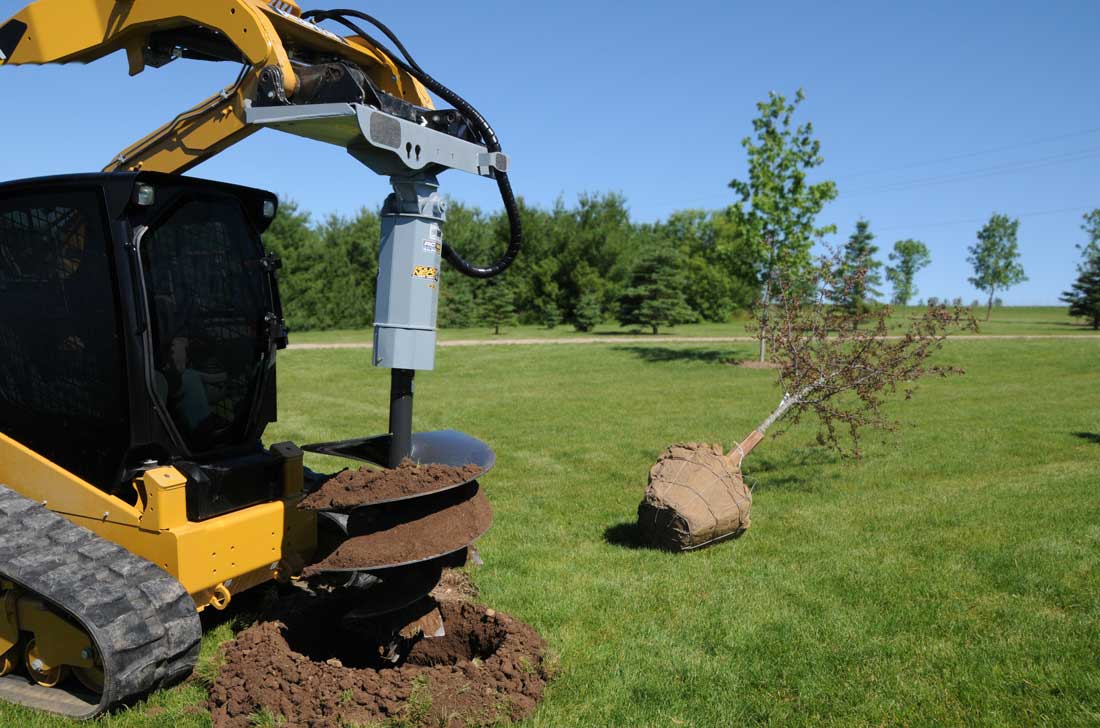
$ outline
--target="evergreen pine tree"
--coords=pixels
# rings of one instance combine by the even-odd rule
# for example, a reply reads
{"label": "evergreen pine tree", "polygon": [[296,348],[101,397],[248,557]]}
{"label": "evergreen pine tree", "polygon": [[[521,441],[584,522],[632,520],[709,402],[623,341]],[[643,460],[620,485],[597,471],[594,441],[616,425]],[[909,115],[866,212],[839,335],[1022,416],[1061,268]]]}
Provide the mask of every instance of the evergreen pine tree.
{"label": "evergreen pine tree", "polygon": [[599,293],[588,291],[581,295],[575,307],[574,316],[574,326],[577,331],[584,332],[590,331],[593,327],[604,320],[604,316]]}
{"label": "evergreen pine tree", "polygon": [[481,292],[478,308],[480,312],[482,322],[491,325],[494,329],[494,334],[500,335],[500,326],[516,323],[515,295],[510,285],[498,278],[487,282]]}
{"label": "evergreen pine tree", "polygon": [[1070,305],[1069,314],[1075,317],[1086,318],[1094,330],[1100,330],[1100,255],[1089,258],[1082,264],[1079,276],[1069,291],[1064,292],[1060,299]]}
{"label": "evergreen pine tree", "polygon": [[542,324],[548,329],[554,329],[561,321],[561,317],[560,312],[556,304],[552,301],[548,301],[543,304],[540,311],[541,319]]}
{"label": "evergreen pine tree", "polygon": [[618,322],[622,325],[640,325],[649,327],[653,334],[657,334],[659,327],[692,322],[698,319],[697,315],[687,304],[684,294],[684,285],[680,258],[674,251],[667,248],[659,248],[641,259],[633,270],[629,286],[619,300]]}
{"label": "evergreen pine tree", "polygon": [[[842,272],[843,277],[851,281],[850,287],[838,293],[836,303],[852,314],[857,314],[867,310],[873,298],[882,295],[877,287],[882,285],[882,279],[878,270],[883,264],[873,258],[879,248],[871,243],[875,236],[869,230],[869,222],[862,219],[856,223],[855,230],[846,243],[842,252],[844,270]],[[850,277],[857,270],[866,271],[862,277]]]}

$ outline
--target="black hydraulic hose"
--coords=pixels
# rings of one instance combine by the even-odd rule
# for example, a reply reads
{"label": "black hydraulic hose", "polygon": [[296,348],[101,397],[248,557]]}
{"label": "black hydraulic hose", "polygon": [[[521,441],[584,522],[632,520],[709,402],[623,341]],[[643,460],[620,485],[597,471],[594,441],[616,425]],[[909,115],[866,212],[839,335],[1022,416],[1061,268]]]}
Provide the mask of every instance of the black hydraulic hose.
{"label": "black hydraulic hose", "polygon": [[[400,68],[411,75],[462,113],[477,132],[489,152],[502,152],[501,145],[493,128],[475,107],[422,69],[392,31],[375,18],[356,10],[339,9],[335,10],[312,10],[302,14],[303,19],[334,20],[384,51],[386,47],[352,21],[348,20],[349,16],[365,20],[378,28],[392,41],[404,57],[404,61],[390,53],[391,59]],[[522,246],[522,228],[518,206],[507,173],[494,169],[494,174],[509,223],[510,230],[508,247],[502,257],[488,266],[476,266],[463,259],[455,249],[444,241],[442,251],[443,257],[460,272],[468,276],[478,278],[491,278],[505,271],[514,261]]]}

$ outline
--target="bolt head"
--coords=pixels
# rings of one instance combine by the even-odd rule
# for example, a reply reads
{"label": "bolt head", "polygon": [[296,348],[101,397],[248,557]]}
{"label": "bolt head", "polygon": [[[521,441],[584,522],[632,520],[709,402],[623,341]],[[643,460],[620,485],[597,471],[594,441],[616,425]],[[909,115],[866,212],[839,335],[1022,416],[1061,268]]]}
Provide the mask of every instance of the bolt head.
{"label": "bolt head", "polygon": [[43,671],[44,667],[44,664],[41,659],[34,659],[31,663],[31,667],[36,671]]}
{"label": "bolt head", "polygon": [[82,659],[92,659],[92,652],[91,648],[84,648],[81,652]]}

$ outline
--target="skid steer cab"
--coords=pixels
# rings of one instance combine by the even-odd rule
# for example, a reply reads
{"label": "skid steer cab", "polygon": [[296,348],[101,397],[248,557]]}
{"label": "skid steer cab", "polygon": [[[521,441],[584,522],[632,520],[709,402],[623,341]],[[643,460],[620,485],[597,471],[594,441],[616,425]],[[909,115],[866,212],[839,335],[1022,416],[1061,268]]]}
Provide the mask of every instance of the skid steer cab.
{"label": "skid steer cab", "polygon": [[275,353],[287,343],[275,275],[279,260],[265,253],[260,236],[277,214],[276,196],[263,191],[159,173],[106,173],[33,179],[0,186],[0,482],[154,562],[177,577],[199,606],[220,606],[246,583],[268,578],[284,555],[308,556],[316,529],[310,516],[285,506],[302,488],[301,452],[289,443],[262,448],[260,436],[276,416]]}

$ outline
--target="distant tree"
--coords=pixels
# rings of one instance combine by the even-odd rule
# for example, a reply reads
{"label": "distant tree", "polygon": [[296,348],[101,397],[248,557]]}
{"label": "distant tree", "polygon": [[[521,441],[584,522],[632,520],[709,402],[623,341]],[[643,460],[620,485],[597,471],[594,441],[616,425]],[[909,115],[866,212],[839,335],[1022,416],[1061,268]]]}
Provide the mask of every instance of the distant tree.
{"label": "distant tree", "polygon": [[927,306],[932,307],[940,305],[940,301],[938,297],[930,296],[927,300]]}
{"label": "distant tree", "polygon": [[1069,312],[1070,316],[1085,318],[1094,330],[1100,330],[1100,254],[1090,258],[1083,264],[1076,281],[1069,290],[1062,293],[1061,300],[1069,304]]}
{"label": "distant tree", "polygon": [[516,320],[515,301],[515,294],[508,282],[497,278],[485,282],[480,293],[478,306],[482,322],[492,326],[496,335],[500,335],[500,329],[502,325],[514,324]]}
{"label": "distant tree", "polygon": [[761,288],[760,303],[765,313],[759,333],[759,360],[764,361],[769,333],[766,313],[772,297],[774,280],[779,272],[787,279],[806,278],[811,266],[810,250],[815,240],[836,229],[831,226],[815,227],[815,219],[826,203],[837,197],[836,184],[830,181],[807,184],[807,173],[823,163],[819,141],[813,137],[813,127],[809,122],[793,128],[792,117],[805,96],[800,88],[790,104],[783,95],[770,92],[768,100],[757,103],[759,116],[752,121],[756,139],[745,137],[741,142],[748,155],[748,180],[733,179],[729,185],[741,198],[733,207],[739,218],[740,225],[753,253]]}
{"label": "distant tree", "polygon": [[576,291],[571,319],[575,329],[585,333],[604,320],[604,295],[606,288],[606,283],[597,270],[582,261],[572,272],[571,289]]}
{"label": "distant tree", "polygon": [[621,325],[640,325],[650,328],[653,334],[657,334],[660,326],[668,326],[695,321],[699,318],[687,304],[683,293],[684,283],[681,267],[683,261],[675,251],[664,248],[658,248],[643,257],[634,268],[628,287],[619,300],[618,320]]}
{"label": "distant tree", "polygon": [[1089,261],[1100,256],[1100,207],[1087,213],[1083,216],[1084,222],[1081,227],[1086,232],[1087,238],[1086,244],[1076,246],[1082,251],[1083,257],[1083,261],[1078,268],[1082,270],[1088,267]]}
{"label": "distant tree", "polygon": [[992,305],[996,308],[1000,308],[1004,306],[1004,300],[1000,297],[995,297]]}
{"label": "distant tree", "polygon": [[990,317],[994,295],[997,290],[1003,290],[1027,280],[1022,266],[1019,262],[1019,253],[1017,237],[1019,222],[1004,215],[994,213],[986,225],[978,231],[976,244],[968,248],[969,255],[967,260],[973,267],[975,275],[967,280],[980,290],[988,293],[987,315],[986,320]]}
{"label": "distant tree", "polygon": [[575,307],[574,316],[574,326],[577,331],[587,332],[605,319],[599,294],[591,291],[582,294]]}
{"label": "distant tree", "polygon": [[888,258],[894,265],[886,266],[886,275],[893,288],[893,294],[892,303],[902,305],[907,305],[910,299],[918,294],[918,290],[914,284],[915,275],[920,270],[930,264],[931,260],[928,249],[923,242],[914,239],[896,240]]}
{"label": "distant tree", "polygon": [[551,301],[545,304],[540,311],[541,319],[541,323],[548,329],[554,329],[561,321],[561,317],[560,312],[556,304]]}
{"label": "distant tree", "polygon": [[[861,313],[869,309],[871,300],[882,293],[876,288],[883,282],[877,270],[883,265],[873,257],[879,248],[872,243],[874,236],[869,229],[869,222],[862,219],[856,223],[856,228],[843,247],[840,262],[843,267],[841,274],[851,285],[851,289],[837,289],[835,302],[851,314]],[[861,275],[850,275],[856,271],[862,271]]]}
{"label": "distant tree", "polygon": [[463,276],[456,271],[450,271],[448,275],[443,276],[440,287],[440,294],[438,308],[438,325],[442,328],[468,328],[473,326],[477,323],[480,314],[478,310],[473,292],[474,281]]}

